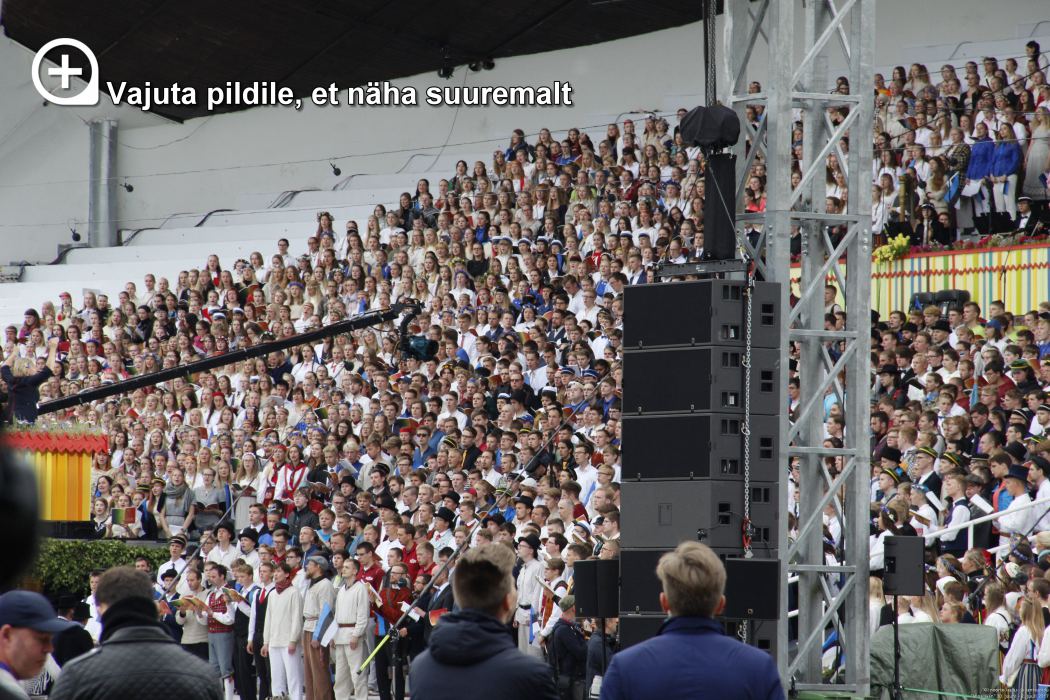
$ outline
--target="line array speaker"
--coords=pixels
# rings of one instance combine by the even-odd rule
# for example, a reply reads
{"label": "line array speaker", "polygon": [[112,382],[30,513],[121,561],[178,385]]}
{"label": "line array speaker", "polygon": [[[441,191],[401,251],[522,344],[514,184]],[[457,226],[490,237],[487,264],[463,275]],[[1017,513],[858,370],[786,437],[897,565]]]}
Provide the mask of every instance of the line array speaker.
{"label": "line array speaker", "polygon": [[[744,350],[737,346],[712,345],[636,351],[627,350],[624,354],[624,381],[623,412],[637,414],[687,412],[723,412],[742,413],[744,409],[745,371],[743,367]],[[753,415],[777,415],[785,408],[779,368],[780,350],[753,348],[751,356],[751,387],[750,406]]]}
{"label": "line array speaker", "polygon": [[[628,287],[624,295],[624,316],[628,320],[624,328],[624,347],[629,350],[680,345],[685,346],[715,344],[744,346],[746,321],[746,282],[726,280],[701,280],[670,284],[637,285]],[[752,292],[752,347],[775,348],[779,343],[778,325],[780,313],[779,284],[759,281]],[[667,318],[669,310],[676,310],[673,322]],[[684,309],[694,313],[680,313]]]}
{"label": "line array speaker", "polygon": [[[716,549],[742,548],[743,500],[742,482],[702,479],[690,481],[625,481],[621,483],[622,523],[621,545],[626,548],[643,547],[671,548],[683,541],[699,540]],[[751,525],[754,529],[753,547],[775,548],[779,514],[779,487],[776,481],[751,481],[750,486]]]}
{"label": "line array speaker", "polygon": [[[623,415],[621,428],[623,443],[629,446],[634,444],[659,445],[659,451],[635,451],[628,447],[623,465],[623,480],[714,478],[738,482],[744,480],[743,457],[742,415],[737,413],[684,413],[665,415]],[[779,459],[779,416],[752,414],[750,426],[750,479],[761,481],[774,481],[780,477],[781,463]]]}

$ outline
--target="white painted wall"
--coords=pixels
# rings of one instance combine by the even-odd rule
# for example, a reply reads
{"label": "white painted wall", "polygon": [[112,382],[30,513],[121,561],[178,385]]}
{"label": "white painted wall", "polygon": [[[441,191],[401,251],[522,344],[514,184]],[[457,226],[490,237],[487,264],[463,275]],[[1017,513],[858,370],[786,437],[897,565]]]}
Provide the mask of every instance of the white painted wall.
{"label": "white painted wall", "polygon": [[[102,115],[121,120],[118,172],[136,186],[132,194],[118,190],[122,228],[153,226],[175,212],[200,212],[239,205],[251,193],[270,194],[293,189],[333,187],[337,182],[325,160],[336,156],[344,177],[357,172],[387,173],[399,170],[414,150],[434,154],[447,139],[446,155],[484,155],[506,140],[510,128],[563,130],[572,126],[589,127],[593,138],[599,136],[612,115],[636,109],[669,110],[698,103],[703,91],[700,26],[695,24],[595,46],[498,61],[494,71],[473,73],[460,66],[451,83],[519,85],[568,80],[574,85],[574,108],[461,108],[350,108],[260,108],[173,124],[130,108],[104,104],[90,110],[42,105],[29,77],[32,54],[0,36],[0,239],[0,263],[16,260],[47,261],[54,257],[57,244],[69,242],[68,222],[75,220],[86,236],[87,198],[87,129],[82,120]],[[1011,0],[990,11],[984,0],[878,0],[876,65],[909,62],[906,48],[978,38],[1011,38],[1041,19],[1050,19],[1050,5],[1044,0]],[[399,81],[422,90],[433,84],[446,84],[431,73]],[[424,170],[429,160],[416,158],[405,172]],[[396,148],[406,152],[390,155],[367,155]],[[318,161],[285,165],[268,165],[291,161]]]}

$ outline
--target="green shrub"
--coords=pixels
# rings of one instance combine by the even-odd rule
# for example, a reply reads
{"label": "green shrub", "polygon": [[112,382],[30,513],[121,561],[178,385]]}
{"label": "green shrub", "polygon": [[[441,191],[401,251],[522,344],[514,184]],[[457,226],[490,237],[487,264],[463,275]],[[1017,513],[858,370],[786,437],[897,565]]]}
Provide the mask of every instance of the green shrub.
{"label": "green shrub", "polygon": [[89,592],[89,575],[92,570],[124,565],[133,565],[137,557],[144,556],[151,562],[151,571],[155,572],[160,564],[170,558],[166,547],[151,547],[131,544],[116,540],[84,541],[80,540],[46,539],[41,542],[40,551],[33,570],[30,576],[40,582],[45,593],[54,595],[60,592],[71,592],[85,597]]}

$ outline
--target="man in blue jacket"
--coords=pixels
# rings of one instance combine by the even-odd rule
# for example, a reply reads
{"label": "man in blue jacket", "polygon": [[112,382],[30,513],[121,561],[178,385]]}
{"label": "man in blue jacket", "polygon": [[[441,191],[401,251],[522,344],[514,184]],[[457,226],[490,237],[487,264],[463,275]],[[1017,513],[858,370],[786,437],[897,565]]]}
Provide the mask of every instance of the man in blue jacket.
{"label": "man in blue jacket", "polygon": [[559,700],[550,669],[540,660],[519,651],[509,623],[518,603],[512,575],[515,554],[504,545],[490,544],[468,550],[456,566],[451,585],[458,610],[442,615],[430,636],[429,647],[412,662],[410,676],[412,696],[432,700],[488,700],[494,696],[504,700]]}
{"label": "man in blue jacket", "polygon": [[723,634],[721,625],[713,618],[724,610],[725,602],[724,591],[726,576],[723,564],[709,547],[697,542],[686,542],[660,559],[657,570],[663,589],[660,595],[661,606],[670,616],[656,637],[621,652],[614,657],[602,682],[600,700],[636,700],[644,698],[658,698],[662,700],[697,700],[709,698],[713,700],[783,700],[784,696],[776,664],[770,655]]}

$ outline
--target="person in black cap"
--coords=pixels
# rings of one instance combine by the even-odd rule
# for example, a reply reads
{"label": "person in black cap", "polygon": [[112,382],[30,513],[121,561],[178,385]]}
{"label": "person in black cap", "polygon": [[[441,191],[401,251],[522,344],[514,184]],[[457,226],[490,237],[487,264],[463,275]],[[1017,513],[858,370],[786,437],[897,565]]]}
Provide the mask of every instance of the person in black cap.
{"label": "person in black cap", "polygon": [[90,613],[88,606],[73,594],[64,594],[59,596],[56,602],[56,608],[60,618],[74,622],[75,624],[56,634],[53,639],[54,650],[52,655],[59,667],[64,666],[66,662],[92,650],[94,646],[91,636],[84,627]]}
{"label": "person in black cap", "polygon": [[41,595],[34,592],[15,590],[0,596],[0,700],[20,700],[29,698],[17,681],[32,679],[42,671],[52,649],[53,636],[75,626],[72,621],[58,617],[48,601]]}
{"label": "person in black cap", "polygon": [[887,364],[879,368],[878,373],[878,384],[874,398],[877,401],[884,397],[889,397],[893,402],[895,408],[903,408],[907,402],[907,394],[901,387],[900,376],[897,367],[891,364]]}
{"label": "person in black cap", "polygon": [[952,331],[950,323],[944,319],[939,319],[930,327],[933,345],[943,350],[951,348],[949,338]]}
{"label": "person in black cap", "polygon": [[519,649],[528,653],[541,656],[539,647],[531,642],[530,638],[534,636],[531,631],[534,621],[538,619],[542,604],[543,587],[542,582],[543,563],[539,560],[541,545],[539,537],[533,532],[519,539],[517,549],[521,564],[517,574],[518,607],[513,619],[516,624]]}
{"label": "person in black cap", "polygon": [[938,457],[936,451],[928,447],[921,447],[916,449],[915,460],[915,468],[918,475],[917,482],[922,485],[935,494],[939,495],[941,492],[942,482],[941,477],[934,469],[934,465]]}
{"label": "person in black cap", "polygon": [[95,594],[98,609],[102,617],[103,631],[99,649],[69,662],[64,668],[50,696],[54,700],[109,700],[127,697],[149,698],[153,700],[181,699],[220,700],[224,694],[217,676],[207,663],[180,648],[157,620],[157,608],[152,596],[152,587],[149,576],[130,567],[118,567],[109,570],[100,577]]}
{"label": "person in black cap", "polygon": [[1011,535],[1027,536],[1035,522],[1037,515],[1032,508],[1023,508],[1032,502],[1028,489],[1028,470],[1020,464],[1011,464],[1007,473],[1003,478],[1006,489],[1014,497],[999,519],[1000,545],[1010,545]]}
{"label": "person in black cap", "polygon": [[1026,235],[1031,235],[1041,223],[1036,215],[1033,214],[1032,207],[1032,198],[1025,195],[1017,198],[1017,214],[1013,221],[1013,231],[1023,231]]}
{"label": "person in black cap", "polygon": [[436,510],[434,517],[434,530],[431,534],[430,540],[434,547],[435,551],[439,552],[442,548],[452,546],[454,541],[454,536],[451,527],[455,520],[455,516],[452,510],[443,506]]}

